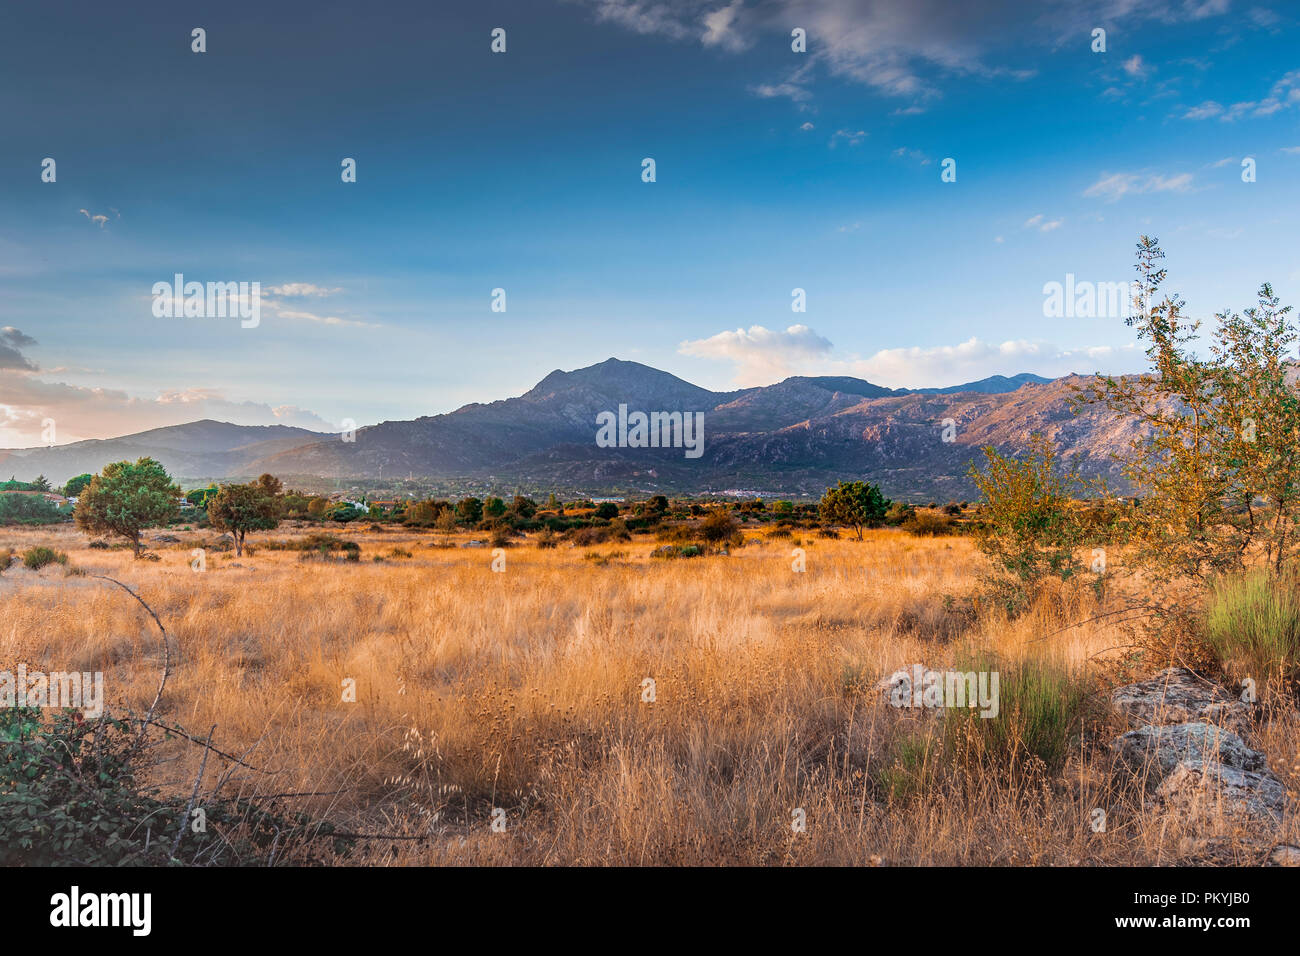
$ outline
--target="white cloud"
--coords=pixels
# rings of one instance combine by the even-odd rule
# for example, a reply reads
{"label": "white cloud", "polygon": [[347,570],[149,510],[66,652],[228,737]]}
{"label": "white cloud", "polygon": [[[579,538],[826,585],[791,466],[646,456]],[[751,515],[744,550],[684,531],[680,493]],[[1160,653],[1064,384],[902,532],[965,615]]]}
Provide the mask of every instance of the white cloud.
{"label": "white cloud", "polygon": [[345,291],[341,288],[332,288],[319,286],[311,283],[289,283],[281,285],[267,287],[264,291],[269,294],[287,297],[323,297],[338,294]]}
{"label": "white cloud", "polygon": [[1218,118],[1224,122],[1232,122],[1247,116],[1258,118],[1270,116],[1300,103],[1300,70],[1291,70],[1273,84],[1266,96],[1259,100],[1240,101],[1225,109],[1218,101],[1208,100],[1186,111],[1183,115],[1183,119],[1200,120]]}
{"label": "white cloud", "polygon": [[1135,54],[1122,64],[1123,70],[1131,77],[1138,79],[1143,79],[1154,69],[1144,62],[1142,56]]}
{"label": "white cloud", "polygon": [[1108,202],[1115,202],[1129,193],[1140,194],[1154,192],[1185,192],[1192,186],[1193,177],[1190,172],[1167,177],[1159,174],[1115,173],[1104,176],[1082,193],[1085,197],[1102,198]]}
{"label": "white cloud", "polygon": [[1183,115],[1183,119],[1199,120],[1211,118],[1221,115],[1224,111],[1223,106],[1216,101],[1208,100],[1196,106],[1191,108]]}
{"label": "white cloud", "polygon": [[1028,229],[1037,229],[1041,232],[1048,232],[1056,230],[1064,224],[1064,219],[1060,218],[1048,220],[1043,214],[1036,214],[1023,224],[1023,228]]}
{"label": "white cloud", "polygon": [[919,150],[911,149],[903,147],[898,147],[893,152],[893,156],[900,158],[907,158],[918,162],[923,166],[932,164],[932,159],[924,153]]}
{"label": "white cloud", "polygon": [[890,387],[941,387],[981,379],[995,374],[1012,375],[1027,371],[1053,377],[1075,372],[1130,371],[1137,353],[1136,345],[1064,348],[1048,343],[1014,339],[995,344],[974,337],[955,345],[885,349],[866,357],[835,357],[831,343],[806,326],[796,325],[781,333],[759,326],[719,334],[706,339],[682,343],[678,351],[689,356],[729,361],[735,365],[735,383],[742,387],[770,384],[793,375],[849,375]]}
{"label": "white cloud", "polygon": [[758,325],[719,333],[709,338],[682,342],[679,346],[679,353],[694,357],[728,361],[736,365],[736,382],[743,386],[770,383],[795,373],[788,371],[803,363],[828,355],[832,344],[805,325],[795,324],[782,331],[769,329]]}
{"label": "white cloud", "polygon": [[[788,43],[793,25],[807,30],[808,52],[802,58],[837,77],[869,86],[888,95],[924,100],[937,95],[936,74],[1024,79],[1034,74],[1031,70],[991,67],[985,60],[987,49],[1002,44],[1008,32],[1024,23],[1024,13],[1008,3],[982,6],[941,4],[936,0],[779,0],[748,3],[736,0],[721,6],[718,0],[583,0],[599,22],[613,23],[640,34],[656,34],[676,41],[697,38],[703,45],[732,50],[748,49],[762,37]],[[805,80],[752,86],[757,95],[807,98]]]}
{"label": "white cloud", "polygon": [[859,145],[868,134],[863,130],[839,129],[831,137],[830,144],[832,148],[840,141],[845,141],[851,146]]}
{"label": "white cloud", "polygon": [[191,388],[163,392],[154,398],[142,398],[117,389],[89,387],[44,380],[31,373],[0,369],[0,434],[6,442],[23,446],[41,444],[44,419],[51,418],[55,420],[59,444],[82,439],[117,437],[153,428],[205,419],[212,419],[250,425],[286,424],[320,431],[335,430],[332,424],[311,411],[288,405],[274,406],[259,402],[230,400],[213,389]]}
{"label": "white cloud", "polygon": [[809,131],[815,128],[813,123],[809,121],[805,121],[799,128],[804,131]]}
{"label": "white cloud", "polygon": [[748,44],[746,40],[732,28],[737,16],[743,5],[743,0],[734,0],[731,4],[704,16],[705,31],[701,39],[704,46],[720,46],[726,50],[736,51],[744,49]]}

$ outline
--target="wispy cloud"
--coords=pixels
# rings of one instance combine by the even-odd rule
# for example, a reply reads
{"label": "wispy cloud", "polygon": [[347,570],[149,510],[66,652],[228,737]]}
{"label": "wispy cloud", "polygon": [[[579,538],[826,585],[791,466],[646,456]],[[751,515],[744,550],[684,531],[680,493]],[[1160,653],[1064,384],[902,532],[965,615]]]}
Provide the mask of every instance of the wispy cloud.
{"label": "wispy cloud", "polygon": [[1156,192],[1184,192],[1191,188],[1194,176],[1190,173],[1183,173],[1173,176],[1139,173],[1115,173],[1105,174],[1095,183],[1083,192],[1083,196],[1093,198],[1101,198],[1108,202],[1114,202],[1126,195]]}
{"label": "wispy cloud", "polygon": [[924,166],[932,164],[932,159],[927,155],[919,150],[903,147],[899,147],[892,152],[895,157],[914,160]]}
{"label": "wispy cloud", "polygon": [[1064,222],[1064,218],[1048,219],[1042,214],[1036,214],[1023,224],[1023,228],[1028,229],[1036,229],[1041,232],[1050,232],[1055,230],[1062,226]]}
{"label": "wispy cloud", "polygon": [[1260,99],[1235,102],[1229,108],[1214,100],[1207,100],[1187,110],[1181,118],[1192,120],[1203,120],[1217,118],[1223,122],[1232,122],[1245,117],[1261,118],[1271,116],[1300,102],[1300,70],[1292,70],[1285,74],[1271,86],[1267,95]]}
{"label": "wispy cloud", "polygon": [[270,294],[285,297],[324,297],[338,294],[344,292],[342,288],[333,288],[320,286],[310,283],[295,282],[267,287],[264,291]]}
{"label": "wispy cloud", "polygon": [[1135,342],[1122,346],[1105,345],[1071,348],[1025,340],[990,342],[974,337],[954,345],[884,349],[866,357],[836,357],[831,343],[806,326],[798,325],[781,332],[759,326],[721,333],[710,338],[681,344],[679,352],[690,356],[730,361],[735,364],[735,384],[742,387],[768,384],[793,375],[851,375],[891,387],[920,387],[953,385],[997,374],[1009,375],[1027,371],[1054,377],[1074,372],[1127,371],[1137,354]]}

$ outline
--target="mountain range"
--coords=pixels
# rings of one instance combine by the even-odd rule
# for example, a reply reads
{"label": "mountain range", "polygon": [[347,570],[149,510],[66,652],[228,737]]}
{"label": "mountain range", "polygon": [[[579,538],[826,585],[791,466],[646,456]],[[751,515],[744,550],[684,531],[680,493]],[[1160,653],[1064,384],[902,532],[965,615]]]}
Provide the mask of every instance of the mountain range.
{"label": "mountain range", "polygon": [[[243,426],[206,420],[105,440],[89,440],[61,446],[0,451],[0,467],[27,481],[42,473],[56,483],[116,460],[155,456],[182,482],[246,478],[268,471],[299,487],[353,480],[417,478],[438,482],[473,482],[506,494],[517,488],[584,492],[705,492],[737,489],[769,494],[816,495],[839,479],[866,479],[880,484],[888,496],[910,499],[962,499],[974,496],[966,470],[985,444],[1013,453],[1024,448],[1032,432],[1043,431],[1088,474],[1112,474],[1111,453],[1127,445],[1133,426],[1098,408],[1072,414],[1066,403],[1083,377],[1072,375],[1052,380],[1026,373],[935,389],[890,389],[848,376],[791,377],[772,385],[716,393],[644,364],[612,359],[583,369],[552,372],[524,395],[407,421],[387,421],[341,436],[282,426]],[[703,454],[692,459],[679,448],[600,447],[597,443],[597,415],[618,412],[621,404],[629,411],[703,413]]]}

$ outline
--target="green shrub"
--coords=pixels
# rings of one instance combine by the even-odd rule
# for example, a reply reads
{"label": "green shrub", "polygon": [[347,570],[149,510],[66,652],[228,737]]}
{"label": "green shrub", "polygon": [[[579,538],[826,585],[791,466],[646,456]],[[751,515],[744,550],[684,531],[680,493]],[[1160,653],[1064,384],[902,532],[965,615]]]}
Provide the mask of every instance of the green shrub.
{"label": "green shrub", "polygon": [[1275,690],[1294,692],[1300,675],[1300,581],[1294,575],[1279,577],[1266,572],[1254,572],[1243,576],[1224,577],[1214,582],[1209,595],[1205,620],[1205,638],[1224,670],[1235,678],[1253,678],[1257,684]]}
{"label": "green shrub", "polygon": [[997,716],[983,717],[979,707],[950,710],[945,716],[944,728],[947,748],[981,765],[1017,775],[1042,770],[1057,774],[1063,767],[1071,746],[1087,726],[1104,715],[1091,686],[1062,663],[1041,657],[1003,663],[985,653],[955,666],[958,672],[997,672],[999,679]]}
{"label": "green shrub", "polygon": [[0,524],[37,525],[58,523],[68,519],[69,513],[60,511],[57,506],[41,495],[12,493],[14,494],[0,494]]}
{"label": "green shrub", "polygon": [[23,565],[30,570],[38,570],[50,564],[56,564],[67,565],[68,557],[65,553],[43,546],[37,546],[29,549],[23,554]]}

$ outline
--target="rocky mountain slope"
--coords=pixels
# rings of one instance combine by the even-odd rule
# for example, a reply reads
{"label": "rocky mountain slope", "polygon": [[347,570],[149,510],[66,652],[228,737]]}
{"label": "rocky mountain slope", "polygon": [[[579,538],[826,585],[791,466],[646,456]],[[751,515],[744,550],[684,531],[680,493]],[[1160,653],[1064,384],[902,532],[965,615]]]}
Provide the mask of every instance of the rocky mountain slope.
{"label": "rocky mountain slope", "polygon": [[[1000,377],[934,391],[893,390],[849,377],[793,377],[770,386],[716,393],[639,363],[611,359],[585,369],[553,372],[521,396],[407,421],[390,421],[357,430],[354,441],[277,426],[259,429],[204,421],[107,441],[5,452],[9,470],[23,478],[41,471],[54,480],[101,467],[107,461],[152,453],[179,476],[248,476],[268,471],[286,478],[369,479],[412,475],[432,479],[488,479],[595,492],[614,489],[692,492],[744,489],[767,493],[816,494],[839,479],[867,478],[882,485],[888,495],[912,498],[970,498],[974,493],[965,472],[984,444],[1018,452],[1036,430],[1048,434],[1066,456],[1077,456],[1086,474],[1109,473],[1111,455],[1131,438],[1131,427],[1098,409],[1072,415],[1066,403],[1080,377],[1039,381],[1037,376]],[[703,454],[691,459],[682,448],[598,447],[597,415],[618,412],[621,404],[629,411],[703,413]]]}

